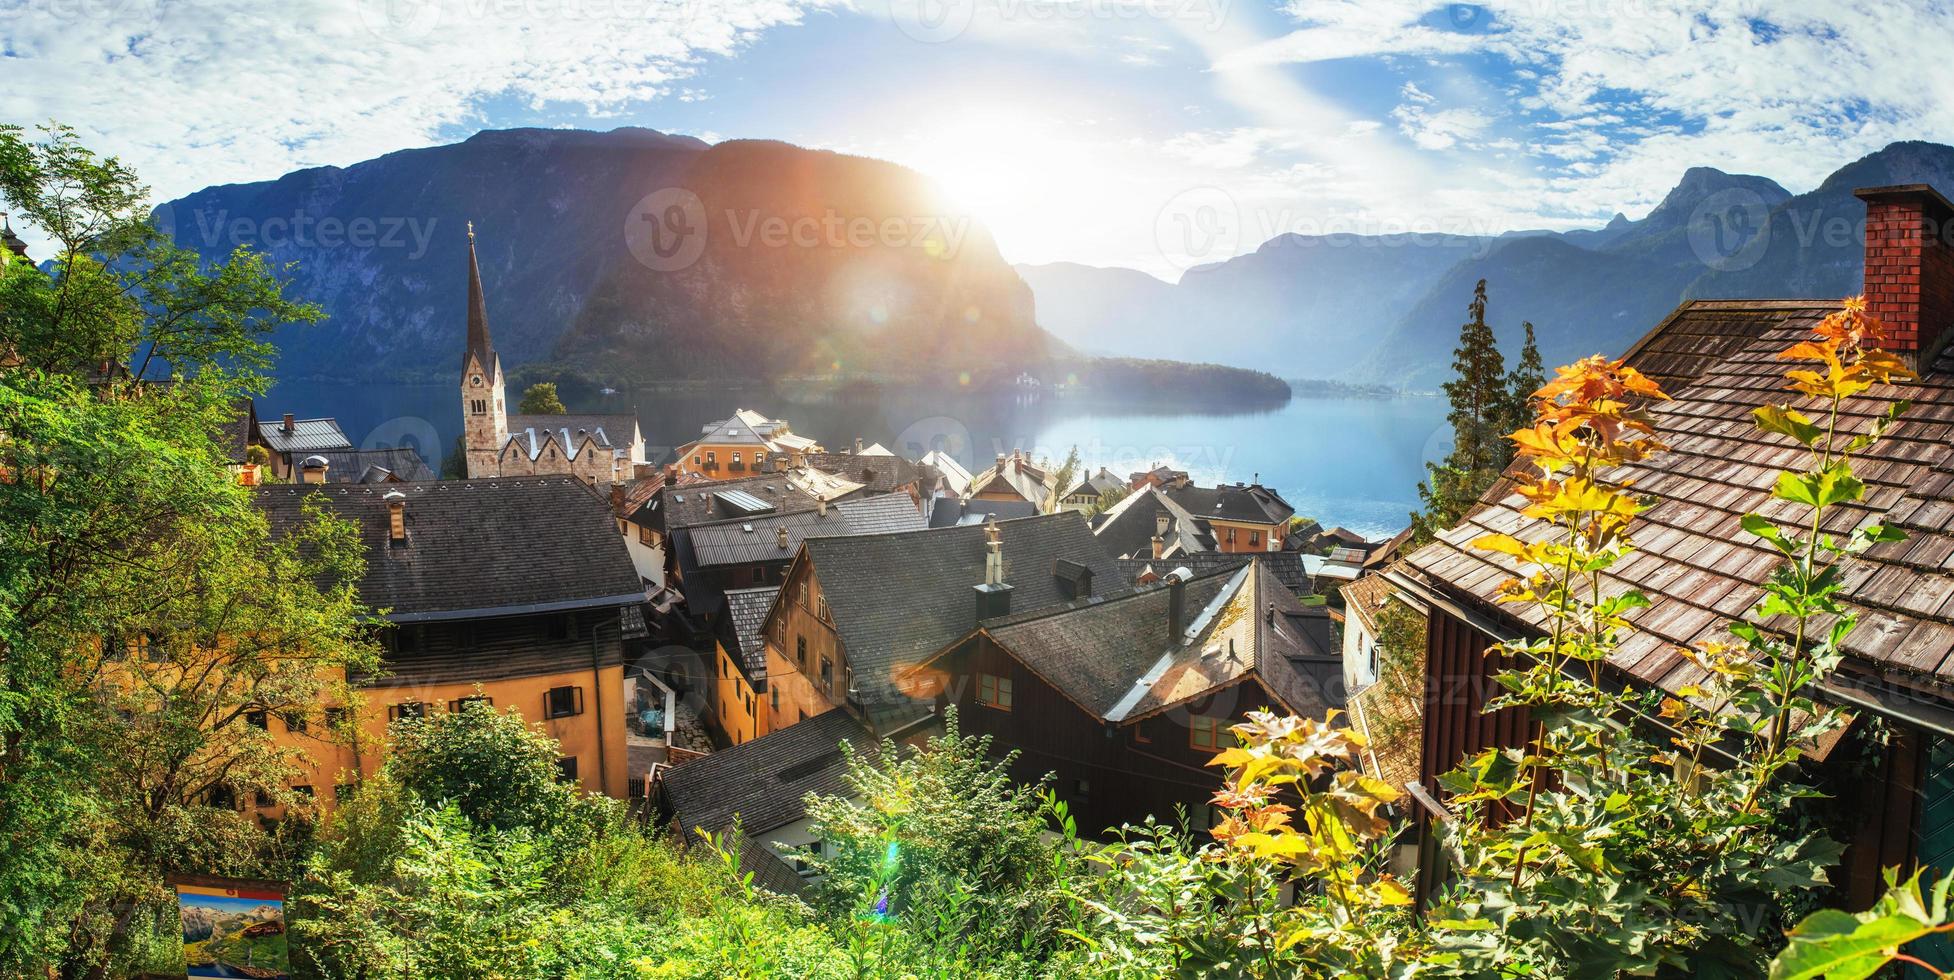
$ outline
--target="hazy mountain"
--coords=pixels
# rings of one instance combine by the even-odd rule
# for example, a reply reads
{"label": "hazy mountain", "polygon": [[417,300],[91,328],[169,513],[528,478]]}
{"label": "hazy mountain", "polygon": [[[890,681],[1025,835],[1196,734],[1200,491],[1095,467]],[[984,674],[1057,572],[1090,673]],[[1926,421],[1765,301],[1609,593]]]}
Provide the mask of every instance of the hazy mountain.
{"label": "hazy mountain", "polygon": [[612,384],[668,379],[763,378],[791,375],[891,376],[927,381],[966,371],[976,384],[1071,353],[1034,325],[1030,291],[998,254],[985,228],[966,216],[944,213],[923,177],[889,163],[773,143],[738,141],[715,145],[635,128],[602,133],[535,129],[484,132],[457,144],[394,153],[348,167],[309,168],[268,182],[211,187],[158,208],[158,218],[182,244],[215,258],[247,243],[294,267],[291,294],[321,304],[330,320],[281,334],[279,375],[287,378],[447,380],[459,360],[464,328],[466,226],[473,220],[494,338],[509,368],[549,362]]}
{"label": "hazy mountain", "polygon": [[1489,280],[1489,320],[1511,356],[1517,348],[1520,322],[1532,320],[1549,364],[1597,352],[1619,353],[1686,298],[1839,297],[1860,290],[1864,207],[1850,193],[1857,187],[1922,182],[1954,190],[1954,148],[1934,143],[1900,142],[1843,167],[1812,192],[1793,196],[1769,178],[1692,167],[1656,207],[1639,220],[1618,214],[1602,229],[1564,232],[1518,231],[1494,239],[1420,240],[1391,247],[1392,238],[1355,238],[1325,249],[1323,240],[1276,239],[1256,252],[1190,272],[1177,284],[1140,285],[1126,302],[1096,305],[1138,274],[1125,270],[1053,265],[1020,270],[1033,285],[1042,324],[1070,343],[1101,350],[1130,337],[1136,353],[1173,358],[1196,356],[1304,377],[1329,377],[1430,389],[1447,378],[1453,345],[1476,279]]}

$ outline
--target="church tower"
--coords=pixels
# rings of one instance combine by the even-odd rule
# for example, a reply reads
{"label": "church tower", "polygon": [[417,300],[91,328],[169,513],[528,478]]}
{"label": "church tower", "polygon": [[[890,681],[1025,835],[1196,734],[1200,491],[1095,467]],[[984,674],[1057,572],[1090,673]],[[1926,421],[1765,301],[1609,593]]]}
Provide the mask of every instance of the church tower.
{"label": "church tower", "polygon": [[467,342],[460,383],[464,425],[466,477],[477,478],[499,475],[498,456],[508,437],[504,379],[498,356],[491,345],[485,302],[475,249],[473,228],[471,221],[468,226],[468,289]]}

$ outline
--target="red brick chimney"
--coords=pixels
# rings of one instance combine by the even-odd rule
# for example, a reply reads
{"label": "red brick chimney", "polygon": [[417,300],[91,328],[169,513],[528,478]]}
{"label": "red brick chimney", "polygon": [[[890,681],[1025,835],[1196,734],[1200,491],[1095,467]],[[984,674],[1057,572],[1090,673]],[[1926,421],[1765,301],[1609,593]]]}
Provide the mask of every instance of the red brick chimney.
{"label": "red brick chimney", "polygon": [[1886,323],[1888,338],[1886,348],[1903,355],[1917,367],[1930,364],[1954,329],[1954,206],[1927,184],[1915,184],[1857,189],[1855,195],[1866,202],[1864,291],[1868,313]]}

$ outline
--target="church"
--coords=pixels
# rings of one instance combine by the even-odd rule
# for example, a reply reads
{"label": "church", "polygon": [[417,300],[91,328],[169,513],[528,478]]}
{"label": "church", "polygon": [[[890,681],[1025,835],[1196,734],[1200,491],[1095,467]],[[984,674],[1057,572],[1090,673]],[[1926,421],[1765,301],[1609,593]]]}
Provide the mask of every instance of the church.
{"label": "church", "polygon": [[485,301],[471,221],[468,231],[468,294],[467,335],[460,386],[464,426],[465,473],[468,479],[555,474],[574,476],[597,488],[632,479],[635,466],[646,461],[643,441],[635,414],[508,414],[503,371],[491,341]]}

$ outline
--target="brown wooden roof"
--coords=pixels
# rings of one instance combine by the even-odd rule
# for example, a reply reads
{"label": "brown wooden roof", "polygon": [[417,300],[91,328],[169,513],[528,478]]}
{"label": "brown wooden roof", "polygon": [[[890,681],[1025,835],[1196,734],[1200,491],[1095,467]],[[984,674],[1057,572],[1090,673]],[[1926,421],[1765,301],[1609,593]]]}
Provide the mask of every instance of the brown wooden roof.
{"label": "brown wooden roof", "polygon": [[[1787,403],[1816,418],[1824,407],[1786,390],[1778,353],[1802,338],[1838,304],[1813,301],[1699,301],[1686,304],[1628,352],[1630,364],[1660,380],[1675,400],[1653,406],[1652,413],[1668,451],[1608,475],[1655,499],[1630,529],[1638,551],[1611,569],[1610,591],[1637,588],[1653,602],[1630,618],[1636,628],[1611,661],[1632,677],[1673,690],[1700,678],[1677,647],[1727,637],[1726,624],[1753,606],[1777,557],[1760,540],[1740,530],[1739,519],[1747,511],[1786,520],[1802,510],[1769,497],[1778,471],[1804,465],[1804,450],[1787,437],[1758,432],[1749,414],[1764,403]],[[1944,354],[1914,384],[1877,386],[1842,406],[1856,430],[1903,397],[1915,405],[1854,467],[1867,486],[1865,501],[1832,509],[1823,530],[1836,535],[1877,520],[1903,528],[1909,540],[1877,546],[1845,567],[1846,596],[1862,615],[1845,648],[1859,665],[1910,679],[1945,682],[1954,676],[1954,357]],[[1509,557],[1473,548],[1470,541],[1496,531],[1532,541],[1548,534],[1543,523],[1520,515],[1524,500],[1501,483],[1466,520],[1408,558],[1407,563],[1437,588],[1516,625],[1541,625],[1538,611],[1491,604],[1499,584],[1517,572]]]}

